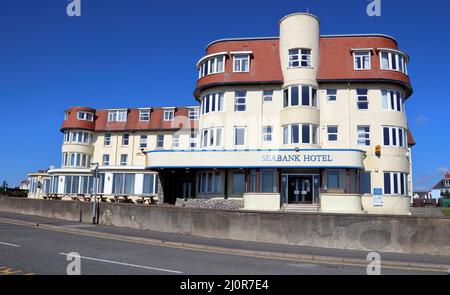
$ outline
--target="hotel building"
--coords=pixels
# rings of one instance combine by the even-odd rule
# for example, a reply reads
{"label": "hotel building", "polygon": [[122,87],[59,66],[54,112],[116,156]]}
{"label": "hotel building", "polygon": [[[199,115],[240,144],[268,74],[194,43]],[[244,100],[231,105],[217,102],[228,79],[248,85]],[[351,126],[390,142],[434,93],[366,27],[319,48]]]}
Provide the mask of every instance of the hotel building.
{"label": "hotel building", "polygon": [[[50,170],[51,184],[60,193],[69,193],[68,187],[84,188],[91,172],[89,163],[100,163],[100,191],[107,195],[122,193],[138,195],[163,193],[165,203],[174,203],[176,198],[187,197],[214,199],[242,199],[246,210],[290,210],[349,213],[409,214],[412,190],[411,171],[411,148],[414,144],[405,116],[405,104],[412,92],[408,71],[409,56],[399,49],[396,39],[382,34],[348,35],[320,35],[319,18],[308,13],[295,13],[280,19],[280,35],[276,37],[226,39],[214,41],[207,46],[205,55],[197,62],[198,79],[194,94],[199,107],[97,111],[89,108],[72,108],[67,111],[62,130],[65,135],[61,168]],[[142,122],[142,118],[148,112],[150,120]],[[76,181],[72,175],[84,176]]]}

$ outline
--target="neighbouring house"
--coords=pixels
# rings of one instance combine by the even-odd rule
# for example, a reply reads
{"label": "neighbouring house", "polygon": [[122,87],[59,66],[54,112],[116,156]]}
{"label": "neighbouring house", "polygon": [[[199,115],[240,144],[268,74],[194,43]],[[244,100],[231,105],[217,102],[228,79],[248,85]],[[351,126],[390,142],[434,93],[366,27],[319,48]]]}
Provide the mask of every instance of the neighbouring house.
{"label": "neighbouring house", "polygon": [[30,182],[29,180],[22,180],[19,186],[20,191],[21,190],[29,190],[29,186]]}
{"label": "neighbouring house", "polygon": [[437,184],[433,186],[431,190],[431,194],[433,199],[440,199],[447,191],[450,197],[450,172],[447,172],[444,177],[444,178],[440,180]]}

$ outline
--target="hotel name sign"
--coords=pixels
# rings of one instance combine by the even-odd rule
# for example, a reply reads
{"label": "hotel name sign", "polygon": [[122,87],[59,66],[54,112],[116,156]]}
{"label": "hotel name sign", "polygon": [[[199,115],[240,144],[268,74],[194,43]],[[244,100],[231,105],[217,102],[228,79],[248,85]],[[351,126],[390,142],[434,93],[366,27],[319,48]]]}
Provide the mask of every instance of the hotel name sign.
{"label": "hotel name sign", "polygon": [[310,167],[321,168],[330,168],[334,167],[347,168],[363,168],[363,158],[364,152],[359,150],[337,149],[319,149],[295,150],[290,150],[196,150],[170,151],[152,151],[148,152],[148,168],[234,168],[261,167],[296,168],[306,168]]}

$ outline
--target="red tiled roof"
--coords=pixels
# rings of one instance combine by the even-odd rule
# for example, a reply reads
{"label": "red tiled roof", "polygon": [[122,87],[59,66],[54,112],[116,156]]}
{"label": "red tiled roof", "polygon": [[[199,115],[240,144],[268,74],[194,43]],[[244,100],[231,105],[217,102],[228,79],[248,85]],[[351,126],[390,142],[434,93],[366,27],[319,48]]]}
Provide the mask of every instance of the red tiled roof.
{"label": "red tiled roof", "polygon": [[415,145],[416,145],[416,143],[412,134],[410,130],[411,129],[407,129],[407,135],[408,145],[411,147]]}
{"label": "red tiled roof", "polygon": [[[188,120],[188,107],[175,107],[174,121],[163,121],[164,112],[164,108],[152,108],[151,110],[150,121],[144,122],[139,121],[140,109],[128,109],[127,122],[108,122],[108,114],[109,110],[96,110],[88,108],[83,108],[75,107],[68,110],[69,115],[67,120],[64,121],[61,130],[72,129],[80,129],[94,131],[127,131],[172,130],[177,130],[183,128],[197,129],[197,120]],[[94,122],[77,120],[76,113],[79,110],[89,110],[95,114]]]}

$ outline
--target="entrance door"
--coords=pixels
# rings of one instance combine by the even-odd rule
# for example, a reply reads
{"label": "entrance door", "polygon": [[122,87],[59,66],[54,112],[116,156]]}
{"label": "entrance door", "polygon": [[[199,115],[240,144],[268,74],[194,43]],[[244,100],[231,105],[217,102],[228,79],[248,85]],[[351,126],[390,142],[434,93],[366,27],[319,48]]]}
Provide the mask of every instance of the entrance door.
{"label": "entrance door", "polygon": [[287,186],[288,184],[287,190],[288,204],[313,204],[313,175],[288,175],[288,181]]}

